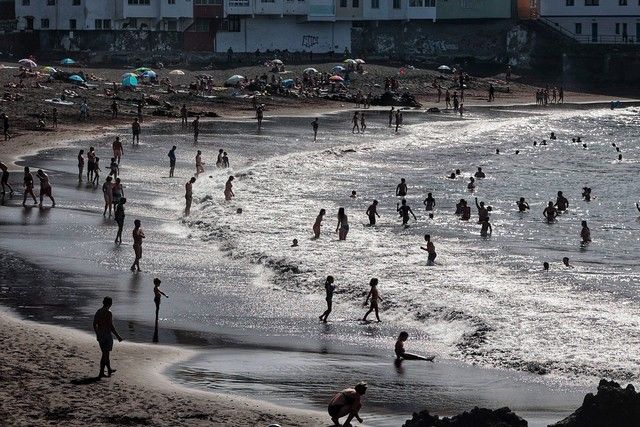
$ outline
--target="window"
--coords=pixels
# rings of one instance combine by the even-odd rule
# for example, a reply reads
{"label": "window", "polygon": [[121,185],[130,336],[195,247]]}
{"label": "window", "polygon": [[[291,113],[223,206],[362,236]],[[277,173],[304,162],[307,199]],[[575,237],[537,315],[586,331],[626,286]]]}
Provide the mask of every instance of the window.
{"label": "window", "polygon": [[275,3],[275,0],[261,0],[261,3]]}
{"label": "window", "polygon": [[69,29],[74,30],[77,28],[77,23],[75,19],[70,19],[69,22]]}
{"label": "window", "polygon": [[[250,4],[249,0],[229,0],[228,6],[231,7],[248,7],[251,5]],[[196,0],[195,4],[199,4],[198,1],[204,1],[202,0]]]}
{"label": "window", "polygon": [[94,22],[94,28],[97,29],[102,29],[102,20],[100,19],[96,19]]}
{"label": "window", "polygon": [[30,6],[30,0],[22,0],[22,6]]}
{"label": "window", "polygon": [[371,9],[379,9],[380,7],[380,0],[371,0]]}
{"label": "window", "polygon": [[[223,4],[223,0],[195,0],[194,3],[196,5],[221,5]],[[249,0],[229,0],[229,6],[235,6],[248,7],[249,5]]]}
{"label": "window", "polygon": [[582,24],[580,23],[575,23],[575,34],[579,35],[582,34]]}
{"label": "window", "polygon": [[103,29],[111,29],[111,20],[109,19],[104,19],[103,22]]}
{"label": "window", "polygon": [[353,0],[352,3],[352,7],[355,8],[359,8],[359,0]]}
{"label": "window", "polygon": [[209,22],[205,20],[199,19],[195,21],[194,28],[196,32],[209,32],[210,29]]}
{"label": "window", "polygon": [[131,5],[150,5],[150,0],[128,0],[128,4]]}
{"label": "window", "polygon": [[599,0],[585,0],[585,6],[599,6]]}
{"label": "window", "polygon": [[340,0],[340,7],[342,8],[346,8],[347,6],[347,0]]}
{"label": "window", "polygon": [[435,0],[409,0],[409,7],[435,7]]}
{"label": "window", "polygon": [[73,0],[73,3],[71,3],[75,6],[77,6],[81,5],[81,0]]}
{"label": "window", "polygon": [[48,19],[44,18],[46,19],[41,19],[41,28],[49,28],[49,19]]}
{"label": "window", "polygon": [[168,0],[168,4],[171,5],[175,5],[176,1],[174,0]]}
{"label": "window", "polygon": [[54,6],[56,2],[54,1],[56,0],[47,0],[47,5],[50,6]]}
{"label": "window", "polygon": [[240,32],[241,30],[241,21],[239,16],[229,16],[228,19],[228,31],[231,32]]}
{"label": "window", "polygon": [[566,6],[575,6],[575,0],[566,0]]}
{"label": "window", "polygon": [[622,6],[626,6],[628,5],[628,1],[626,0],[619,0],[619,5]]}
{"label": "window", "polygon": [[393,0],[393,9],[401,9],[401,0]]}

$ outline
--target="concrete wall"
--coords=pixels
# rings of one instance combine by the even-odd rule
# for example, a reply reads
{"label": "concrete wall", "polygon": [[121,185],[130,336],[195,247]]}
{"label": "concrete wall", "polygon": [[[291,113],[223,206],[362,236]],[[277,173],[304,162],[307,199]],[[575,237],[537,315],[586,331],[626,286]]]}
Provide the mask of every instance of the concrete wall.
{"label": "concrete wall", "polygon": [[437,19],[489,19],[510,18],[512,14],[512,0],[437,0],[436,11]]}
{"label": "concrete wall", "polygon": [[108,31],[93,30],[89,31],[37,31],[39,39],[39,49],[41,53],[50,54],[55,51],[71,52],[90,51],[94,53],[103,52],[125,52],[129,53],[144,52],[162,52],[181,51],[183,44],[183,32],[131,31]]}
{"label": "concrete wall", "polygon": [[342,52],[346,48],[351,49],[351,22],[300,22],[294,17],[257,17],[253,19],[241,19],[241,32],[225,32],[221,31],[216,34],[215,52],[226,52],[230,46],[234,52],[254,52],[258,49],[263,52],[267,50],[287,50],[291,52],[311,51],[319,53],[334,51]]}
{"label": "concrete wall", "polygon": [[[556,17],[548,19],[550,22],[563,28],[566,32],[574,34],[579,41],[590,42],[602,42],[623,43],[630,42],[637,43],[640,39],[640,16],[600,17],[596,18],[579,16],[577,17]],[[597,38],[592,41],[592,24],[597,22]],[[581,25],[581,34],[577,33],[576,23]],[[626,23],[626,41],[624,38],[625,28]]]}
{"label": "concrete wall", "polygon": [[557,16],[625,16],[623,15],[638,17],[640,14],[640,6],[638,0],[627,0],[627,5],[620,5],[619,0],[599,0],[599,6],[587,6],[585,0],[574,0],[574,6],[568,6],[566,0],[538,0],[540,7],[540,16],[546,17]]}

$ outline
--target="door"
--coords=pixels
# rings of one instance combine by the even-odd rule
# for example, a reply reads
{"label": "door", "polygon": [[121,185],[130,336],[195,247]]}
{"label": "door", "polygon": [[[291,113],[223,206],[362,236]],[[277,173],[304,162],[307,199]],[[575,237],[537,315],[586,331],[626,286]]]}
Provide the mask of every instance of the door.
{"label": "door", "polygon": [[596,23],[592,23],[591,26],[591,41],[593,42],[597,42],[598,40],[598,24]]}
{"label": "door", "polygon": [[637,22],[636,25],[636,39],[635,37],[636,42],[639,42],[640,40],[640,22]]}

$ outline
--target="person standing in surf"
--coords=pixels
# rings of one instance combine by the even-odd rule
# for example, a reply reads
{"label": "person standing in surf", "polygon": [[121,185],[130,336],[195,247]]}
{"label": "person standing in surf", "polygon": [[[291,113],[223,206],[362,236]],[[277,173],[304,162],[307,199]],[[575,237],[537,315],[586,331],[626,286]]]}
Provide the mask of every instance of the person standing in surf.
{"label": "person standing in surf", "polygon": [[582,244],[585,245],[591,242],[591,237],[590,230],[587,224],[587,223],[588,222],[583,220],[581,223],[582,227],[581,232],[581,236]]}
{"label": "person standing in surf", "polygon": [[408,223],[410,218],[409,216],[410,214],[414,217],[414,221],[417,221],[417,218],[411,209],[407,204],[406,199],[402,199],[402,200],[401,204],[397,204],[397,211],[400,215],[403,221],[402,224],[403,226],[408,227]]}
{"label": "person standing in surf", "polygon": [[194,144],[197,144],[198,142],[199,130],[199,116],[196,116],[192,123],[193,130]]}
{"label": "person standing in surf", "polygon": [[234,179],[234,176],[229,176],[229,177],[225,185],[224,195],[226,201],[231,201],[234,196],[235,198],[235,195],[233,191],[233,185],[232,183]]}
{"label": "person standing in surf", "polygon": [[111,218],[112,214],[113,197],[112,182],[112,177],[108,176],[102,186],[103,195],[105,203],[104,208],[103,217],[105,217],[108,209],[109,212],[109,218]]}
{"label": "person standing in surf", "polygon": [[78,182],[82,182],[84,167],[85,163],[84,156],[84,150],[80,150],[78,156],[77,155],[78,163],[78,172],[79,170],[78,178]]}
{"label": "person standing in surf", "polygon": [[326,210],[325,209],[321,209],[318,215],[312,228],[313,230],[314,235],[314,239],[318,239],[320,237],[321,231],[322,222],[325,214],[326,214]]}
{"label": "person standing in surf", "polygon": [[22,206],[26,208],[26,200],[28,195],[32,196],[34,203],[34,205],[38,203],[35,195],[33,191],[34,185],[34,181],[33,176],[30,172],[29,167],[24,167],[24,176],[23,181],[24,185],[23,196],[23,201]]}
{"label": "person standing in surf", "polygon": [[200,173],[204,173],[204,169],[203,166],[204,162],[202,160],[202,155],[201,150],[198,150],[195,159],[196,170],[195,177],[198,178]]}
{"label": "person standing in surf", "polygon": [[328,316],[332,310],[332,300],[336,287],[334,284],[334,280],[333,276],[328,276],[324,284],[326,295],[327,308],[322,315],[319,316],[320,321],[327,323]]}
{"label": "person standing in surf", "polygon": [[52,207],[56,206],[55,200],[52,195],[52,189],[49,177],[45,172],[39,169],[36,174],[40,181],[40,201],[39,206],[42,207],[43,201],[44,196],[46,196],[50,199],[52,203]]}
{"label": "person standing in surf", "polygon": [[140,123],[138,118],[135,118],[132,124],[132,145],[136,144],[136,142],[139,146],[139,141],[140,137],[141,129]]}
{"label": "person standing in surf", "polygon": [[124,150],[120,137],[116,137],[112,145],[113,155],[116,160],[118,165],[120,164],[121,158],[124,154]]}
{"label": "person standing in surf", "polygon": [[116,222],[118,227],[117,234],[115,240],[115,244],[122,244],[122,235],[125,217],[125,210],[124,205],[126,202],[126,198],[122,197],[115,206],[114,218]]}
{"label": "person standing in surf", "polygon": [[[110,297],[103,298],[103,306],[95,313],[93,321],[93,328],[102,354],[100,362],[100,367],[99,378],[110,377],[116,370],[111,368],[110,359],[110,353],[113,349],[113,336],[114,334],[120,343],[124,340],[118,333],[113,323],[112,314],[110,310],[113,302]],[[105,376],[105,367],[108,373]]]}
{"label": "person standing in surf", "polygon": [[175,152],[177,148],[175,144],[170,151],[169,150],[168,156],[170,160],[170,166],[169,177],[174,177],[174,172],[176,164],[176,157]]}
{"label": "person standing in surf", "polygon": [[352,119],[353,126],[352,129],[352,133],[356,133],[356,129],[360,134],[359,120],[359,116],[358,118],[359,113],[356,111],[353,116]]}
{"label": "person standing in surf", "polygon": [[408,189],[405,178],[401,178],[401,182],[397,185],[395,195],[399,197],[404,197],[407,195]]}
{"label": "person standing in surf", "polygon": [[348,218],[343,207],[340,207],[337,214],[338,220],[336,231],[339,235],[339,240],[346,240],[347,235],[349,230]]}
{"label": "person standing in surf", "polygon": [[314,135],[313,143],[317,141],[317,135],[319,126],[318,119],[319,118],[315,118],[312,122],[311,124]]}
{"label": "person standing in surf", "polygon": [[367,322],[367,318],[369,314],[375,311],[375,315],[378,322],[381,322],[379,315],[379,301],[383,301],[380,295],[377,287],[378,283],[378,279],[373,277],[370,281],[370,290],[366,298],[364,305],[365,306],[370,303],[370,307],[363,318],[363,321]]}
{"label": "person standing in surf", "polygon": [[154,294],[154,302],[156,310],[155,311],[155,324],[153,340],[154,344],[158,342],[158,332],[159,310],[162,296],[168,299],[168,296],[162,291],[160,289],[161,280],[159,278],[155,278],[153,282],[154,286],[153,290]]}
{"label": "person standing in surf", "polygon": [[431,238],[429,234],[425,234],[424,239],[427,243],[426,247],[422,246],[420,248],[428,253],[428,257],[427,264],[429,266],[433,265],[437,256],[436,249],[435,251],[435,246],[432,241],[431,243]]}
{"label": "person standing in surf", "polygon": [[133,246],[135,257],[134,262],[131,267],[131,271],[141,271],[140,267],[139,262],[142,257],[142,244],[143,240],[146,236],[141,228],[141,222],[138,218],[134,222],[134,228],[132,232],[133,242]]}
{"label": "person standing in surf", "polygon": [[2,194],[4,197],[5,191],[5,186],[9,188],[10,192],[10,197],[13,196],[14,192],[12,187],[9,182],[9,174],[8,167],[2,162],[0,162],[0,170],[2,171],[2,175],[0,179],[0,183],[2,188]]}
{"label": "person standing in surf", "polygon": [[432,193],[428,193],[428,194],[423,203],[425,206],[425,210],[428,211],[433,211],[436,204],[435,200],[432,195]]}
{"label": "person standing in surf", "polygon": [[544,209],[543,214],[543,215],[546,219],[548,223],[554,223],[558,215],[558,213],[554,205],[553,201],[549,201],[548,206]]}
{"label": "person standing in surf", "polygon": [[380,216],[377,211],[378,202],[377,200],[373,200],[372,204],[367,208],[366,215],[368,216],[369,220],[369,226],[375,226],[376,224],[376,215],[379,219]]}
{"label": "person standing in surf", "polygon": [[190,210],[192,202],[192,189],[193,183],[195,183],[197,178],[193,177],[185,184],[185,203],[186,201],[185,210],[185,216],[189,216],[190,214]]}

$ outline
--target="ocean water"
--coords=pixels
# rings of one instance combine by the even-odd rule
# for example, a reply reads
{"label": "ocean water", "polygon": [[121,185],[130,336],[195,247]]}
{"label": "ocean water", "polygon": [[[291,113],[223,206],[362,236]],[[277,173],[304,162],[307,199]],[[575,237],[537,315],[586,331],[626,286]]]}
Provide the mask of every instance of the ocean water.
{"label": "ocean water", "polygon": [[[90,319],[105,292],[115,297],[114,314],[129,339],[150,340],[153,313],[151,278],[159,276],[170,298],[161,305],[161,342],[225,349],[176,368],[175,375],[186,384],[272,399],[288,406],[304,395],[303,403],[323,405],[330,391],[364,378],[376,386],[367,400],[381,412],[404,414],[428,406],[450,414],[477,404],[496,406],[507,404],[549,421],[540,412],[568,412],[600,377],[637,382],[640,360],[635,350],[640,342],[638,295],[639,213],[637,209],[640,149],[638,109],[471,109],[462,120],[452,114],[405,113],[405,125],[398,134],[386,126],[386,113],[369,112],[367,133],[352,135],[349,115],[321,116],[318,143],[312,141],[310,118],[267,118],[260,133],[250,121],[203,122],[199,143],[195,147],[188,132],[170,124],[145,129],[140,147],[129,148],[127,134],[121,173],[128,202],[123,246],[114,246],[115,229],[112,220],[102,218],[102,191],[75,182],[77,149],[95,145],[105,170],[113,135],[95,138],[65,149],[49,150],[20,163],[49,171],[59,206],[54,209],[22,209],[15,197],[0,208],[2,260],[7,267],[0,277],[13,285],[0,287],[0,300],[33,318],[90,329]],[[402,329],[410,331],[409,351],[436,355],[437,363],[424,369],[411,366],[402,374],[390,365],[395,337]],[[454,215],[456,201],[477,197],[491,206],[492,237],[481,238],[475,206],[469,223]],[[382,323],[362,324],[363,304],[371,277],[379,278]],[[146,235],[141,275],[130,275],[132,219],[141,218]],[[206,170],[194,186],[194,204],[189,219],[182,216],[184,184],[195,171],[194,156],[201,149]],[[403,177],[409,185],[407,200],[419,219],[404,229],[396,212],[395,187]],[[571,205],[555,224],[545,223],[541,210],[562,190]],[[329,273],[337,279],[333,310],[328,326],[317,322],[325,307],[323,281]],[[351,226],[347,241],[338,241],[335,231],[337,208],[345,207]],[[420,249],[425,232],[431,235],[439,254],[435,266],[427,266],[426,253]],[[365,212],[372,199],[380,201],[378,226],[368,228]],[[311,228],[320,208],[327,209],[321,238],[313,241]],[[172,144],[178,145],[176,179],[169,179],[167,153]],[[479,165],[487,174],[472,194],[466,190],[468,179]],[[219,169],[214,166],[219,147],[230,153],[231,169]],[[588,220],[594,242],[580,246],[580,220]],[[421,202],[430,191],[437,201],[433,219],[429,219]],[[235,200],[224,202],[224,184],[228,175],[234,174]],[[532,211],[520,215],[514,201],[527,198]],[[553,132],[559,137],[545,146],[532,146]],[[592,187],[592,201],[582,201],[581,192],[584,186]],[[463,172],[455,181],[446,177],[456,168]],[[574,268],[563,268],[561,258],[568,256]],[[620,163],[612,143],[619,145],[624,158]],[[301,395],[299,381],[308,381],[309,389]],[[42,271],[24,267],[24,261],[43,267]],[[570,140],[580,135],[587,148]],[[550,271],[542,271],[542,261],[551,263]],[[244,351],[271,348],[273,353]]]}

